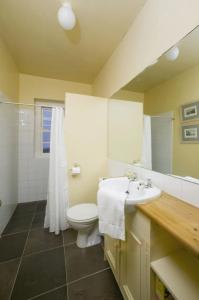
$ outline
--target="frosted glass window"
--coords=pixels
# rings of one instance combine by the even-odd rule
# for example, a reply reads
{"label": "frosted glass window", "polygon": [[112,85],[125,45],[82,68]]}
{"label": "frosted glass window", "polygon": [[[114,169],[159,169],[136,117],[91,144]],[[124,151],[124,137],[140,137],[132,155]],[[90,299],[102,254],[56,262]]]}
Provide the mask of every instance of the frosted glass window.
{"label": "frosted glass window", "polygon": [[64,107],[64,103],[59,101],[53,102],[55,101],[36,101],[35,104],[36,104],[35,109],[35,153],[37,157],[48,157],[48,156],[50,152],[50,139],[51,129],[52,111],[53,107],[55,107],[59,106]]}

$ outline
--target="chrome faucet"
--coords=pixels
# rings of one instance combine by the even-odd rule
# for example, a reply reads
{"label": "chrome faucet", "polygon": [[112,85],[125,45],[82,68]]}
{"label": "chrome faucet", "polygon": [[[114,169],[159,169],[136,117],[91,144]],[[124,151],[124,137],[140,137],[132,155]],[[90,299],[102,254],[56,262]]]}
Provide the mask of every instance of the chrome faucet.
{"label": "chrome faucet", "polygon": [[149,178],[148,178],[145,185],[145,188],[152,188],[152,180]]}

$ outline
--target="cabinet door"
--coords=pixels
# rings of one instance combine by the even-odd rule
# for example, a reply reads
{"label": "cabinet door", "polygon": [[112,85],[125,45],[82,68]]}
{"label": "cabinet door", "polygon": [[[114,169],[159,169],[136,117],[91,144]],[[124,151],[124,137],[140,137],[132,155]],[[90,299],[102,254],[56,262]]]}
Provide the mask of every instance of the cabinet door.
{"label": "cabinet door", "polygon": [[119,282],[119,251],[120,241],[117,240],[110,237],[106,235],[105,238],[105,253],[106,257],[108,260],[112,270],[118,282]]}
{"label": "cabinet door", "polygon": [[121,243],[120,264],[120,282],[125,300],[140,300],[141,298],[141,248],[142,244],[138,237],[131,231],[127,231],[126,236],[126,241]]}

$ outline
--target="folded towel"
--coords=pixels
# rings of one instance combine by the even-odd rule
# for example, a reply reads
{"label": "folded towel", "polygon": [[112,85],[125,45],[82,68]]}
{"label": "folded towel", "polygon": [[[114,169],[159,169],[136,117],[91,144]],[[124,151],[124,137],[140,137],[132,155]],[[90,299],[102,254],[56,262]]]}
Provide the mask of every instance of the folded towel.
{"label": "folded towel", "polygon": [[101,187],[98,191],[97,196],[98,207],[99,225],[99,230],[100,232],[108,235],[113,238],[118,239],[125,240],[125,201],[127,197],[127,195],[124,189],[124,191],[116,191],[110,190],[106,188]]}

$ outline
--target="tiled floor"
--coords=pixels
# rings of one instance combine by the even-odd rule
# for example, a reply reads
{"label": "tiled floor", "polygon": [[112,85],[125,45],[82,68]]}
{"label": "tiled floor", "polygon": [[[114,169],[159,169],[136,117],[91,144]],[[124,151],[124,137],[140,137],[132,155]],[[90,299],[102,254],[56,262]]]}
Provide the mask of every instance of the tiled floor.
{"label": "tiled floor", "polygon": [[43,229],[45,205],[45,201],[19,204],[11,220],[7,226],[0,240],[0,300],[23,300],[27,299],[44,300],[119,300],[123,299],[109,267],[104,258],[102,246],[100,245],[84,249],[80,249],[75,245],[76,234],[71,228],[58,236],[56,236]]}

